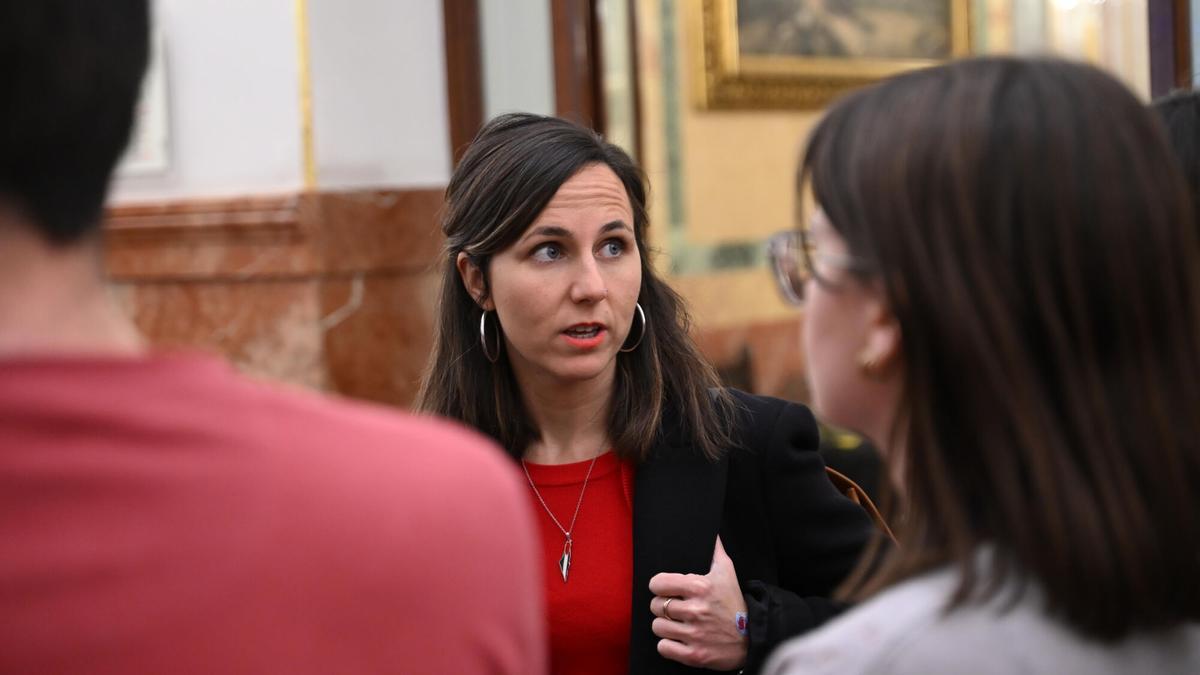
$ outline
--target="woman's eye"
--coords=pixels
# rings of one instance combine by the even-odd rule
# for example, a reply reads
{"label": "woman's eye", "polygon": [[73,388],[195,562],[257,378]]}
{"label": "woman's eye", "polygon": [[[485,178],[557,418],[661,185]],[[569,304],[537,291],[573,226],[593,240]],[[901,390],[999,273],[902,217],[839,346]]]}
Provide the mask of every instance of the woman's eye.
{"label": "woman's eye", "polygon": [[538,246],[533,252],[533,258],[538,261],[543,262],[550,262],[558,259],[562,257],[563,253],[560,247],[555,244],[549,243]]}
{"label": "woman's eye", "polygon": [[616,257],[622,254],[625,250],[625,243],[619,240],[609,240],[602,245],[601,250],[601,254],[608,257]]}

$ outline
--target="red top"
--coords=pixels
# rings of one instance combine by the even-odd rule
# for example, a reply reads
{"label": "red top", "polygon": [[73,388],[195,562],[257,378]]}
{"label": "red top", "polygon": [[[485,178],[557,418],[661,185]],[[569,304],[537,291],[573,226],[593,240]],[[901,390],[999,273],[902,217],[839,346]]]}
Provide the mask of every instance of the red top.
{"label": "red top", "polygon": [[[598,457],[589,479],[573,534],[572,558],[567,582],[563,581],[558,565],[563,552],[564,537],[530,489],[530,500],[538,514],[542,543],[540,561],[544,574],[548,609],[551,672],[557,675],[609,675],[627,672],[631,615],[632,561],[632,494],[631,469],[610,452]],[[591,460],[563,465],[526,464],[528,471],[544,501],[564,528],[569,528]]]}
{"label": "red top", "polygon": [[374,406],[338,402],[248,381],[215,359],[154,355],[146,358],[60,357],[0,359],[0,673],[121,675],[396,673],[543,674],[545,655],[533,516],[524,477],[501,452],[473,433],[435,421],[405,416]]}

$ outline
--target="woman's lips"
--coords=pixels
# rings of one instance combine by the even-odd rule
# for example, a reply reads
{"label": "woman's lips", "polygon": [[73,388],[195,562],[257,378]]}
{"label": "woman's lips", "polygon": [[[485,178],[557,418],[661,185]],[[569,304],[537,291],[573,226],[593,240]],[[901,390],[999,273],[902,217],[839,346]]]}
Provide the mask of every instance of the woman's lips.
{"label": "woman's lips", "polygon": [[602,344],[608,331],[602,324],[577,324],[565,330],[560,333],[568,344],[579,349],[587,350],[594,349]]}

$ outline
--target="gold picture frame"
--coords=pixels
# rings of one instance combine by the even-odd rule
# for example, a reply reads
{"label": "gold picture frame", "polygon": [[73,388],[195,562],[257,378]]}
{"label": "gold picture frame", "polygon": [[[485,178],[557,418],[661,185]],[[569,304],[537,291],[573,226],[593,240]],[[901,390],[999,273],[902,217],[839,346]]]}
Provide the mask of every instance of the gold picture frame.
{"label": "gold picture frame", "polygon": [[[742,50],[737,0],[684,0],[689,10],[689,31],[694,46],[693,89],[695,104],[702,109],[811,109],[823,107],[839,94],[901,72],[937,64],[949,59],[969,55],[970,0],[929,0],[944,2],[949,25],[945,29],[950,41],[941,58],[920,57],[911,55],[867,56],[814,56],[810,55],[746,53]],[[884,8],[879,0],[866,0],[862,5],[874,7],[876,12],[896,11],[896,5]],[[812,5],[801,0],[792,0],[801,11]],[[787,4],[786,0],[769,0],[776,7]],[[744,0],[760,5],[764,0]]]}

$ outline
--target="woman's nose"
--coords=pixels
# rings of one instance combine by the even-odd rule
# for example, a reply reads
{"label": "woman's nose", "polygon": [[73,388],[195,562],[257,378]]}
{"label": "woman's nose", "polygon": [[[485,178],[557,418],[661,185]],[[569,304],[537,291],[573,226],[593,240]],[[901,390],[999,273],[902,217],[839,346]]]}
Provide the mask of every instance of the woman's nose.
{"label": "woman's nose", "polygon": [[607,285],[594,260],[589,260],[582,263],[572,283],[571,292],[571,299],[575,302],[598,302],[606,298],[608,294]]}

